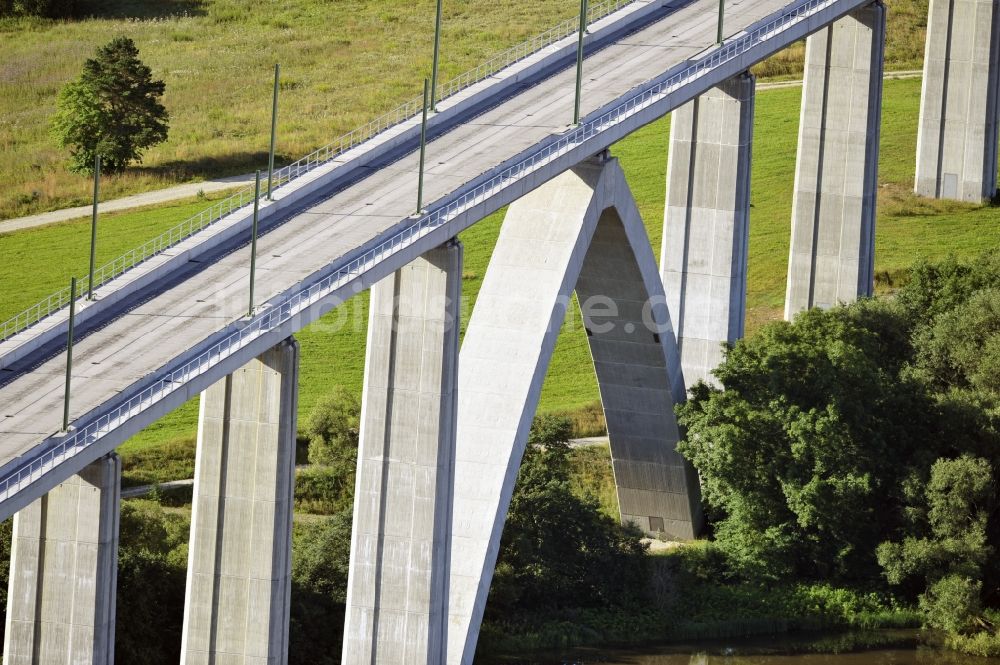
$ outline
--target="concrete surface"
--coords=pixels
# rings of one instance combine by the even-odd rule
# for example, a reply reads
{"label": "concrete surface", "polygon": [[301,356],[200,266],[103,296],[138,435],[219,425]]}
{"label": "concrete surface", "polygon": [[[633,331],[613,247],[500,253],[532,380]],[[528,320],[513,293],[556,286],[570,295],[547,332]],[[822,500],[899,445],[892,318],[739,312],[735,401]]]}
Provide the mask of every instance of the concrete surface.
{"label": "concrete surface", "polygon": [[[174,229],[165,232],[174,244],[129,269],[127,273],[96,289],[94,301],[81,300],[77,309],[77,326],[121,307],[122,303],[144,290],[161,284],[178,271],[183,271],[189,262],[205,262],[238,246],[249,234],[252,221],[252,204],[235,210],[193,235],[181,240],[191,230],[185,228],[174,237]],[[261,233],[266,233],[272,223],[292,210],[302,210],[306,201],[312,203],[369,175],[414,150],[420,133],[420,115],[405,120],[312,168],[302,167],[293,180],[277,189],[271,200],[260,205]],[[553,71],[575,59],[576,40],[568,37],[515,62],[505,69],[440,101],[436,112],[428,117],[428,141],[549,76]],[[592,50],[613,43],[627,29],[652,22],[650,17],[661,13],[661,0],[637,0],[591,25],[585,41]],[[0,370],[66,333],[68,307],[47,316],[20,333],[0,342]],[[31,318],[36,314],[29,309],[23,316]],[[415,188],[416,176],[406,182]]]}
{"label": "concrete surface", "polygon": [[723,359],[723,345],[743,337],[745,323],[755,80],[746,73],[705,94],[673,112],[667,170],[667,191],[660,266],[671,319],[675,324],[685,380],[688,388],[701,380],[714,382],[711,373]]}
{"label": "concrete surface", "polygon": [[[106,317],[78,327],[72,420],[80,428],[149,385],[162,391],[164,373],[209,349],[216,340],[245,326],[248,251],[223,246],[218,254],[193,261],[183,258],[182,267],[158,277],[151,290],[124,297]],[[383,257],[290,318],[184,382],[170,384],[160,397],[98,434],[94,442],[3,499],[0,512],[13,512],[121,441],[337,305],[343,299],[384,277],[585,158],[717,84],[716,77],[728,78],[743,70],[747,61],[766,56],[858,0],[839,0],[829,7],[817,11],[745,54],[658,96],[641,110],[504,184],[461,210],[445,224]],[[371,174],[317,202],[307,200],[305,209],[289,208],[283,225],[266,227],[258,250],[257,302],[267,302],[337,270],[345,262],[413,224],[409,216],[415,201],[417,155],[412,151],[391,164],[378,164]],[[519,155],[558,140],[567,129],[566,91],[572,90],[575,76],[571,66],[522,83],[518,93],[482,110],[445,134],[432,134],[428,148],[427,201],[445,200],[474,188],[504,164],[516,163]],[[585,114],[634,94],[636,86],[653,86],[714,42],[715,23],[706,11],[710,0],[699,0],[663,13],[663,18],[588,55],[583,107]],[[51,344],[0,370],[0,455],[1,473],[20,468],[47,446],[57,445],[64,370],[57,337]],[[784,5],[782,0],[735,5],[727,17],[732,28],[754,24]],[[111,284],[98,302],[115,297],[117,287]],[[190,248],[178,248],[178,257],[189,257]]]}
{"label": "concrete surface", "polygon": [[680,435],[672,407],[685,399],[685,386],[680,378],[678,350],[650,242],[623,178],[612,186],[615,192],[614,207],[602,212],[575,288],[580,302],[598,304],[582,310],[608,428],[614,477],[622,522],[632,522],[649,535],[688,540],[695,538],[703,527],[698,475],[676,450]]}
{"label": "concrete surface", "polygon": [[372,287],[366,358],[342,663],[346,665],[392,664],[405,665],[438,665],[444,662],[454,456],[462,264],[462,246],[456,241],[435,249]]}
{"label": "concrete surface", "polygon": [[[194,183],[188,183],[105,201],[99,202],[99,214],[147,206],[195,196],[200,192],[211,193],[232,189],[254,182],[255,174],[248,174],[215,179]],[[92,205],[87,205],[68,208],[17,218],[0,221],[0,234],[33,228],[50,224],[82,218],[89,221],[92,211]]]}
{"label": "concrete surface", "polygon": [[588,161],[523,197],[509,208],[464,338],[459,363],[458,427],[450,600],[448,663],[471,664],[500,542],[501,533],[546,370],[575,287],[578,291],[591,334],[592,347],[610,432],[610,439],[624,517],[641,516],[647,529],[650,514],[673,526],[685,526],[683,536],[689,537],[699,516],[691,514],[699,496],[676,451],[677,431],[672,406],[685,393],[675,341],[649,240],[617,161]]}
{"label": "concrete surface", "polygon": [[1000,8],[995,0],[930,0],[920,117],[918,135],[915,192],[919,195],[978,203],[994,196],[997,185],[998,98],[1000,87]]}
{"label": "concrete surface", "polygon": [[299,347],[295,339],[288,339],[204,392],[201,399],[181,654],[181,665],[207,665],[217,663],[253,663],[257,665],[281,665],[287,662],[291,565],[291,545]]}
{"label": "concrete surface", "polygon": [[886,9],[879,2],[851,13],[808,38],[793,207],[791,243],[784,319],[791,320],[796,313],[814,307],[828,308],[873,293],[874,244]]}
{"label": "concrete surface", "polygon": [[3,663],[10,665],[113,665],[114,647],[121,462],[117,455],[112,454],[93,463],[17,514],[14,518],[4,642]]}

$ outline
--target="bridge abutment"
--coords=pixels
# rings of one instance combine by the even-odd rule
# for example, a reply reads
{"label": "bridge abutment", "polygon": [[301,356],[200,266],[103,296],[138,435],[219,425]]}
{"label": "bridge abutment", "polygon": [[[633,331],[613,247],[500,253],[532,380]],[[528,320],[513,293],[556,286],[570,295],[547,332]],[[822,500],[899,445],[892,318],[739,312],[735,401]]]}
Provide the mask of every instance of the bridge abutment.
{"label": "bridge abutment", "polygon": [[803,91],[785,308],[785,318],[789,320],[797,313],[815,306],[826,308],[872,294],[874,274],[874,241],[886,10],[877,2],[844,17],[808,38]]}
{"label": "bridge abutment", "polygon": [[121,464],[117,455],[111,454],[96,461],[14,516],[3,662],[12,665],[40,665],[70,663],[86,665],[111,665],[114,661],[114,644]]}
{"label": "bridge abutment", "polygon": [[723,343],[732,343],[744,335],[755,79],[747,72],[706,93],[673,112],[667,170],[667,191],[660,267],[671,318],[675,328],[685,380],[688,388],[699,380],[712,381],[710,374],[723,359]]}
{"label": "bridge abutment", "polygon": [[444,662],[454,460],[462,266],[462,245],[454,241],[431,251],[371,287],[371,294],[364,390],[358,458],[343,657],[345,665],[380,663],[437,665]]}
{"label": "bridge abutment", "polygon": [[294,338],[287,339],[206,390],[201,398],[181,659],[182,665],[205,665],[224,662],[252,662],[264,665],[279,665],[287,662],[291,560],[291,539],[299,348]]}
{"label": "bridge abutment", "polygon": [[1000,8],[994,0],[930,0],[917,152],[915,192],[923,196],[959,200],[977,203],[994,196],[997,186],[998,103],[1000,86]]}

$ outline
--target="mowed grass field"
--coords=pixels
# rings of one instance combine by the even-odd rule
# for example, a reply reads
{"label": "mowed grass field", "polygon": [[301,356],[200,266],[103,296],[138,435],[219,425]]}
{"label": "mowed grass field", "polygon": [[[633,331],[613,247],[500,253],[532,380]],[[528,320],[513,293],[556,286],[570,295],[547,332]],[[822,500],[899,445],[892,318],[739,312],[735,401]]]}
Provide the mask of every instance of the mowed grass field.
{"label": "mowed grass field", "polygon": [[[950,254],[965,258],[1000,246],[1000,208],[916,199],[909,191],[913,177],[920,80],[887,80],[883,112],[879,217],[876,238],[876,264],[880,290],[888,287],[917,259],[940,259]],[[761,323],[781,317],[785,286],[797,134],[801,89],[791,88],[761,91],[757,99],[752,192],[748,317],[750,335]],[[40,293],[61,286],[71,271],[81,272],[86,266],[89,223],[68,223],[0,236],[0,284],[18,286],[0,292],[0,318],[5,318],[38,298],[20,287],[29,283]],[[361,393],[367,312],[367,294],[361,294],[297,335],[302,347],[300,425],[318,400],[338,385]],[[137,469],[129,480],[163,480],[190,473],[198,405],[190,403],[136,436],[121,449],[128,468]],[[612,152],[620,158],[644,218],[654,250],[659,255],[669,129],[669,117],[641,129],[618,144]],[[561,334],[539,404],[542,411],[574,410],[597,401],[599,396],[586,339],[577,315]],[[197,208],[199,204],[186,203],[150,211],[106,216],[102,222],[102,243],[125,246],[137,243]],[[502,213],[483,220],[462,235],[465,247],[464,294],[469,305],[475,300],[502,222]],[[102,247],[107,259],[120,250]]]}
{"label": "mowed grass field", "polygon": [[[80,0],[88,19],[68,21],[30,19],[0,20],[0,170],[5,184],[0,190],[0,220],[89,202],[90,181],[66,169],[68,153],[57,147],[48,129],[59,89],[79,74],[84,61],[115,35],[129,36],[139,46],[141,57],[166,84],[164,102],[171,116],[169,140],[147,151],[143,164],[103,181],[102,196],[107,199],[181,182],[252,171],[266,164],[273,63],[282,64],[278,162],[292,161],[418,95],[431,66],[434,0],[285,0]],[[483,62],[496,53],[575,15],[580,4],[573,0],[445,0],[440,78],[445,81]],[[885,0],[891,13],[886,66],[890,69],[917,69],[922,59],[927,0]],[[757,68],[761,75],[793,78],[801,73],[803,47],[798,45]]]}

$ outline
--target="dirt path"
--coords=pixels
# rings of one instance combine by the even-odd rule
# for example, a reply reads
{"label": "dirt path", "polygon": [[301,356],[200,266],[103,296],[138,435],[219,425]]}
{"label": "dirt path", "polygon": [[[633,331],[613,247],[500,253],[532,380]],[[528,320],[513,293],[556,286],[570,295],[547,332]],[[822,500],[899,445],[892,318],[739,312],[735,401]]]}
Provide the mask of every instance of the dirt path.
{"label": "dirt path", "polygon": [[[99,203],[99,213],[118,211],[167,202],[196,196],[199,191],[210,193],[229,189],[253,182],[255,174],[248,174],[200,182],[183,184],[163,189],[146,192]],[[89,219],[93,206],[87,205],[53,211],[30,216],[0,221],[0,234],[13,232],[59,222],[81,218]]]}

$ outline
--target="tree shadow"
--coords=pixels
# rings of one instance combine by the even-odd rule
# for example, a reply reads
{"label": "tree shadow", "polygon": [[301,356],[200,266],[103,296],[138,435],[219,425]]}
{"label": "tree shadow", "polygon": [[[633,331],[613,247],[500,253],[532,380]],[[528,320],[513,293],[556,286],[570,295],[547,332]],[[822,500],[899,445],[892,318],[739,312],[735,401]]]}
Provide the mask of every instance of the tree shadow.
{"label": "tree shadow", "polygon": [[128,19],[152,19],[185,16],[203,16],[207,13],[202,0],[78,0],[75,14],[80,17],[107,18]]}
{"label": "tree shadow", "polygon": [[[251,152],[245,151],[216,156],[205,156],[192,159],[169,161],[150,166],[140,165],[131,167],[127,170],[137,175],[149,175],[162,178],[181,181],[199,178],[210,179],[247,174],[259,169],[266,175],[269,154],[265,150]],[[275,156],[275,169],[291,162],[295,158],[278,152]]]}

